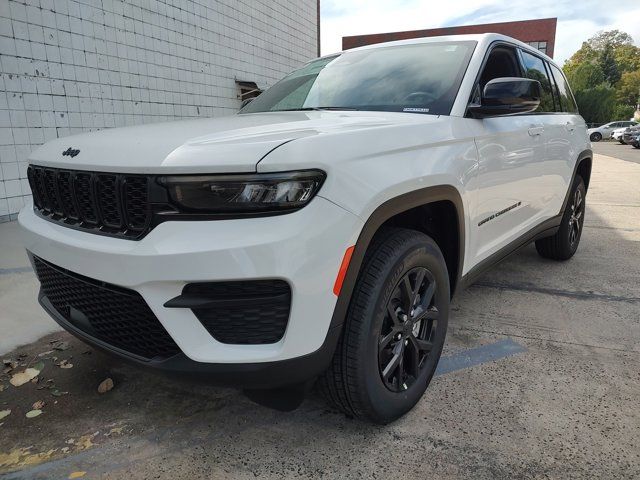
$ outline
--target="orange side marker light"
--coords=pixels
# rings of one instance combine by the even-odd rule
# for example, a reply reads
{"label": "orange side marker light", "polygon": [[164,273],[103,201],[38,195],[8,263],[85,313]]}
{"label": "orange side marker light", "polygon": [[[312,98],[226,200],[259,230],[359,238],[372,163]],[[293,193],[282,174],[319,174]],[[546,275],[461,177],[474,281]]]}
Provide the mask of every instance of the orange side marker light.
{"label": "orange side marker light", "polygon": [[355,246],[349,246],[345,252],[344,256],[342,260],[338,274],[336,278],[335,283],[333,288],[333,292],[336,296],[340,296],[339,295],[352,257]]}

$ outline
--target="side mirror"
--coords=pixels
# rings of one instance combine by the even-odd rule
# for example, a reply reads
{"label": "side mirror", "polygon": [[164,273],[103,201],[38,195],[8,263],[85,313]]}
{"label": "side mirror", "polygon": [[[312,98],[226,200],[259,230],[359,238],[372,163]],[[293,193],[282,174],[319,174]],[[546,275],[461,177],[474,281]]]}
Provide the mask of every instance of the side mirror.
{"label": "side mirror", "polygon": [[537,109],[540,103],[542,90],[540,82],[536,80],[514,77],[495,78],[486,84],[482,95],[480,104],[470,104],[468,108],[471,115],[475,118],[481,118],[531,112]]}
{"label": "side mirror", "polygon": [[253,101],[255,97],[250,97],[252,98],[248,98],[242,101],[241,105],[240,110],[244,108],[247,105]]}

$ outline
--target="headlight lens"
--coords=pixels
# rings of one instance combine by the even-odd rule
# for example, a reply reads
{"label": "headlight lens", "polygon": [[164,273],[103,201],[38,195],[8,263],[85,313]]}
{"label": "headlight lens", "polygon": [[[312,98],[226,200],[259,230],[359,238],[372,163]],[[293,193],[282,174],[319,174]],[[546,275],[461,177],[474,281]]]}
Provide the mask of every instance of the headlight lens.
{"label": "headlight lens", "polygon": [[325,179],[326,174],[318,169],[292,172],[239,175],[180,175],[160,177],[157,181],[168,189],[172,202],[182,210],[186,212],[219,214],[238,213],[266,213],[287,210],[295,210],[301,208],[309,202],[317,192]]}

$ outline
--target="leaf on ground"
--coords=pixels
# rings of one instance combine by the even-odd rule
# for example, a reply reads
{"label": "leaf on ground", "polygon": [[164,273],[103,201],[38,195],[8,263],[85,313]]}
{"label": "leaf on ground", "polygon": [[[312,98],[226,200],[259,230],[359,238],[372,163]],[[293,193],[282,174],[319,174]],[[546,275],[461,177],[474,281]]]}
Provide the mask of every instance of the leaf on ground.
{"label": "leaf on ground", "polygon": [[51,389],[51,395],[57,397],[64,396],[62,395],[67,395],[69,392],[64,391],[62,392],[57,389],[53,389],[52,391]]}
{"label": "leaf on ground", "polygon": [[103,394],[109,391],[114,388],[114,383],[112,379],[111,378],[107,378],[101,382],[98,387],[98,393]]}
{"label": "leaf on ground", "polygon": [[26,413],[25,416],[28,418],[33,418],[38,416],[42,414],[43,412],[43,411],[39,409],[35,409]]}
{"label": "leaf on ground", "polygon": [[38,357],[43,357],[50,354],[54,353],[54,350],[49,350],[44,352],[43,352],[39,354],[38,353]]}
{"label": "leaf on ground", "polygon": [[53,346],[54,350],[62,351],[67,350],[70,346],[69,342],[65,341],[60,341]]}
{"label": "leaf on ground", "polygon": [[4,384],[0,384],[0,392],[2,392],[6,387]]}
{"label": "leaf on ground", "polygon": [[18,387],[23,385],[29,382],[39,375],[39,374],[42,369],[38,369],[34,367],[32,367],[24,370],[24,371],[14,374],[10,380],[10,382],[13,386]]}
{"label": "leaf on ground", "polygon": [[11,369],[13,369],[17,367],[18,363],[17,361],[10,359],[3,359],[3,365]]}
{"label": "leaf on ground", "polygon": [[64,359],[57,365],[61,368],[64,369],[68,369],[73,368],[73,364],[68,362],[66,359]]}
{"label": "leaf on ground", "polygon": [[73,472],[69,475],[68,479],[74,479],[81,478],[85,476],[87,472],[85,471],[75,471],[77,472]]}
{"label": "leaf on ground", "polygon": [[115,427],[110,429],[110,431],[104,434],[104,435],[108,437],[112,435],[121,435],[123,431],[124,427],[122,426],[118,427]]}
{"label": "leaf on ground", "polygon": [[10,409],[6,410],[0,410],[0,420],[10,415],[11,411]]}
{"label": "leaf on ground", "polygon": [[45,402],[42,400],[38,400],[32,405],[32,409],[35,410],[40,410],[45,406]]}

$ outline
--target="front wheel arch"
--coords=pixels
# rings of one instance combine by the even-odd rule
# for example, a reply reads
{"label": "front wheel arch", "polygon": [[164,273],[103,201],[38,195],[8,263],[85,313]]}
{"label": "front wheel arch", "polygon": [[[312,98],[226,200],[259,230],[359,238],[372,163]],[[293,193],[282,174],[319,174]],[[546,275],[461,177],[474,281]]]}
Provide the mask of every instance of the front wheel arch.
{"label": "front wheel arch", "polygon": [[465,213],[462,198],[457,188],[451,185],[438,185],[409,192],[393,198],[378,206],[368,218],[360,233],[351,258],[334,311],[331,322],[331,328],[342,325],[346,316],[353,291],[361,269],[363,260],[372,240],[376,234],[389,220],[413,209],[441,202],[449,202],[455,210],[456,215],[458,247],[457,252],[457,265],[455,275],[450,276],[451,285],[450,292],[453,296],[455,286],[459,286],[463,267],[465,244]]}

